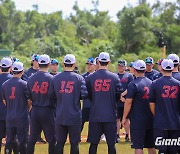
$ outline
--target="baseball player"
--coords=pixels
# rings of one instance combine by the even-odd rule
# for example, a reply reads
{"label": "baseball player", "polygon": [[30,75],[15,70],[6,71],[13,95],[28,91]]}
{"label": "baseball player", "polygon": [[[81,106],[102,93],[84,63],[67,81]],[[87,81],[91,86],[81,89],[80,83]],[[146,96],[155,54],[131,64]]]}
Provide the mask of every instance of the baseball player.
{"label": "baseball player", "polygon": [[172,72],[172,76],[176,79],[180,81],[180,72],[178,70],[179,63],[179,59],[178,55],[174,54],[169,54],[171,55],[168,55],[167,59],[171,59],[172,60],[174,64],[174,68]]}
{"label": "baseball player", "polygon": [[38,61],[39,55],[38,54],[34,54],[31,58],[32,59],[31,66],[28,70],[25,71],[22,77],[23,80],[27,81],[30,76],[36,73],[39,69]]}
{"label": "baseball player", "polygon": [[53,106],[49,97],[48,96],[48,90],[50,85],[51,79],[52,81],[53,76],[48,72],[50,64],[50,59],[48,55],[41,55],[38,60],[39,67],[39,71],[29,78],[27,83],[27,87],[28,97],[32,102],[32,106],[30,124],[30,135],[28,144],[27,149],[27,153],[30,154],[34,153],[34,147],[39,135],[41,132],[42,129],[43,131],[46,139],[49,145],[49,152],[50,154],[54,154],[55,142],[55,128]]}
{"label": "baseball player", "polygon": [[27,101],[26,92],[27,83],[21,79],[23,72],[24,68],[22,63],[20,62],[14,62],[12,66],[13,78],[12,78],[5,82],[2,86],[2,93],[3,101],[7,108],[6,125],[7,130],[6,134],[7,134],[5,149],[5,154],[11,154],[14,142],[17,134],[17,136],[19,143],[18,154],[26,154],[26,146],[28,135],[28,129],[29,125],[28,124],[28,105]]}
{"label": "baseball player", "polygon": [[153,80],[153,76],[158,73],[158,71],[154,69],[153,70],[154,62],[154,61],[152,57],[147,57],[145,60],[146,65],[146,69],[145,76],[151,80]]}
{"label": "baseball player", "polygon": [[[10,58],[6,57],[2,58],[0,66],[1,73],[0,76],[0,92],[2,89],[2,84],[9,79],[13,77],[12,76],[10,73],[12,64],[12,60]],[[4,103],[3,102],[1,94],[0,95],[0,152],[1,154],[1,150],[2,138],[5,138],[6,136],[6,108]]]}
{"label": "baseball player", "polygon": [[101,52],[98,57],[99,69],[95,72],[87,77],[86,84],[88,89],[89,97],[92,103],[89,120],[89,125],[88,142],[91,142],[90,146],[89,151],[90,154],[96,154],[97,152],[97,147],[99,143],[102,134],[104,133],[105,135],[108,146],[108,153],[111,154],[115,154],[116,152],[115,146],[116,132],[117,131],[116,124],[116,103],[120,98],[120,94],[122,90],[121,88],[121,84],[119,78],[116,73],[112,73],[108,70],[108,66],[110,63],[110,57],[108,53],[106,52]]}
{"label": "baseball player", "polygon": [[[125,60],[122,60],[118,61],[118,72],[117,74],[119,78],[122,85],[123,91],[122,95],[121,93],[121,98],[117,103],[117,119],[118,117],[117,122],[117,142],[120,141],[120,135],[119,137],[120,131],[122,118],[123,116],[124,108],[125,96],[126,98],[128,84],[134,79],[132,74],[129,73],[125,71],[127,66],[127,62]],[[125,127],[126,134],[125,139],[126,142],[130,141],[129,140],[129,129],[130,125],[128,119]]]}
{"label": "baseball player", "polygon": [[151,79],[146,78],[144,74],[146,69],[146,65],[144,61],[142,60],[137,60],[134,64],[136,80],[135,78],[128,86],[125,104],[123,117],[122,124],[124,125],[127,119],[127,118],[129,114],[130,122],[130,126],[131,140],[132,144],[131,147],[135,149],[135,154],[142,154],[143,152],[143,148],[148,148],[148,153],[151,154],[155,154],[154,144],[153,135],[153,116],[150,110],[149,105],[149,90],[152,83]]}
{"label": "baseball player", "polygon": [[159,149],[159,154],[177,154],[180,147],[176,144],[162,144],[156,143],[158,139],[158,142],[163,140],[170,140],[174,139],[178,140],[180,137],[180,86],[180,82],[172,77],[172,70],[174,69],[174,65],[172,60],[170,59],[164,59],[161,64],[163,71],[162,70],[163,75],[162,77],[158,79],[153,82],[150,91],[150,109],[154,116],[154,133],[156,148]]}
{"label": "baseball player", "polygon": [[[89,99],[85,99],[86,100],[83,100],[82,115],[82,124],[81,131],[83,130],[84,124],[84,123],[89,121],[89,116],[91,107],[91,103]],[[95,63],[94,58],[90,57],[90,59],[89,57],[86,63],[88,71],[89,72],[87,72],[81,75],[86,79],[90,74],[91,74],[95,72]]]}
{"label": "baseball player", "polygon": [[155,80],[161,77],[162,75],[162,68],[161,64],[163,60],[164,59],[160,59],[156,62],[157,66],[157,67],[159,71],[159,73],[154,74],[153,79],[154,80]]}
{"label": "baseball player", "polygon": [[59,61],[57,59],[53,59],[51,60],[51,64],[50,68],[51,70],[50,74],[53,75],[53,76],[58,74],[59,72],[58,71],[59,65]]}
{"label": "baseball player", "polygon": [[57,140],[56,151],[57,154],[62,154],[67,137],[69,133],[69,137],[71,146],[70,153],[73,154],[79,154],[79,147],[78,143],[80,142],[80,138],[81,126],[82,119],[80,103],[80,98],[86,98],[88,94],[87,91],[84,78],[80,75],[74,72],[73,72],[75,65],[76,61],[75,56],[71,54],[67,54],[64,58],[64,71],[61,73],[55,76],[51,83],[50,90],[49,89],[49,94],[53,99],[54,97],[57,99],[56,118],[56,136]]}

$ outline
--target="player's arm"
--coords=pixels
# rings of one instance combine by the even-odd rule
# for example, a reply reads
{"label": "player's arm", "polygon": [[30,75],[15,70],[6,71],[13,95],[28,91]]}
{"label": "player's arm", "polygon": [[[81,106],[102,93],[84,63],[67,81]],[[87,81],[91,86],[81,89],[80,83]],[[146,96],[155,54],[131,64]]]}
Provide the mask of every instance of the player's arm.
{"label": "player's arm", "polygon": [[3,103],[6,107],[6,102],[7,101],[3,100]]}
{"label": "player's arm", "polygon": [[81,99],[87,99],[88,97],[88,91],[86,85],[85,79],[83,77],[81,80]]}
{"label": "player's arm", "polygon": [[120,80],[117,75],[116,82],[116,101],[118,102],[120,100],[123,90],[121,82],[120,84]]}
{"label": "player's arm", "polygon": [[57,102],[57,98],[55,92],[54,84],[54,80],[55,79],[51,80],[50,85],[48,91],[48,95],[50,99],[52,107],[54,108],[55,107]]}
{"label": "player's arm", "polygon": [[5,87],[3,83],[1,90],[1,94],[4,106],[5,105],[6,106],[5,93],[4,93],[6,88]]}
{"label": "player's arm", "polygon": [[28,101],[28,108],[30,112],[32,108],[32,102],[29,98]]}
{"label": "player's arm", "polygon": [[26,94],[27,99],[32,101],[32,98],[31,89],[29,85],[29,83],[27,83]]}
{"label": "player's arm", "polygon": [[154,102],[150,102],[149,107],[150,105],[150,109],[153,115],[155,115],[155,106]]}
{"label": "player's arm", "polygon": [[155,114],[155,100],[156,96],[155,95],[154,84],[153,82],[150,88],[149,97],[150,104],[149,102],[150,111],[151,111],[154,116]]}
{"label": "player's arm", "polygon": [[128,85],[128,86],[126,98],[124,107],[124,111],[122,121],[123,126],[125,124],[129,113],[131,109],[132,104],[134,96],[135,96],[136,87],[135,84],[131,83]]}
{"label": "player's arm", "polygon": [[87,77],[85,81],[86,83],[87,90],[88,94],[88,99],[91,100],[92,100],[92,94],[91,87],[89,79],[89,77]]}
{"label": "player's arm", "polygon": [[124,111],[122,121],[123,126],[126,122],[127,117],[131,109],[133,99],[131,98],[127,98],[125,101]]}
{"label": "player's arm", "polygon": [[127,88],[122,94],[121,92],[121,97],[120,98],[121,102],[125,102],[125,96],[127,93]]}

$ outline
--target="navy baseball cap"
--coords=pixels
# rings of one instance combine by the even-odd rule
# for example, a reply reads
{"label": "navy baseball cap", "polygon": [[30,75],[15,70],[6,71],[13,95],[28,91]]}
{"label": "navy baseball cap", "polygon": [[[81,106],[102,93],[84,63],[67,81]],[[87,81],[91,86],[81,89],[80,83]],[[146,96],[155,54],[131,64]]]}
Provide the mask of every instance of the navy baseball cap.
{"label": "navy baseball cap", "polygon": [[39,55],[37,54],[33,54],[32,58],[31,56],[32,61],[38,61],[39,57]]}
{"label": "navy baseball cap", "polygon": [[134,63],[135,62],[130,62],[129,67],[133,67]]}
{"label": "navy baseball cap", "polygon": [[127,66],[127,62],[124,60],[119,60],[118,63],[118,65],[123,66]]}
{"label": "navy baseball cap", "polygon": [[149,65],[151,65],[155,62],[154,61],[152,57],[148,57],[145,59],[145,63]]}
{"label": "navy baseball cap", "polygon": [[93,64],[91,65],[95,64],[95,61],[93,57],[92,57],[88,58],[88,59],[86,63],[87,64]]}
{"label": "navy baseball cap", "polygon": [[51,62],[51,64],[57,64],[58,66],[59,62],[57,59],[52,59]]}

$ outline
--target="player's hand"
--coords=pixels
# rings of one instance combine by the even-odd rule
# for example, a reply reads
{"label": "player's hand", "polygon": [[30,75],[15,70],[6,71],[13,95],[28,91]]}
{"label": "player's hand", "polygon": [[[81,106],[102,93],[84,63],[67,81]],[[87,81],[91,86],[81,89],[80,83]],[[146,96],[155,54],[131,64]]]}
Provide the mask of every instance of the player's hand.
{"label": "player's hand", "polygon": [[122,122],[123,127],[124,127],[127,120],[126,118],[123,118],[121,124]]}
{"label": "player's hand", "polygon": [[122,102],[125,102],[125,99],[122,95],[120,99]]}

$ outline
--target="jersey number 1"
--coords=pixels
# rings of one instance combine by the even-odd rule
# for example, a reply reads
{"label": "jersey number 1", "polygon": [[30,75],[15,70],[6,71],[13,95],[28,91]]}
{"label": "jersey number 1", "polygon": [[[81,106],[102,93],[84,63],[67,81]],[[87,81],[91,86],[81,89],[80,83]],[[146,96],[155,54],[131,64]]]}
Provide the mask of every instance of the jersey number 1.
{"label": "jersey number 1", "polygon": [[15,93],[16,87],[11,87],[11,96],[8,98],[12,99],[15,99]]}

